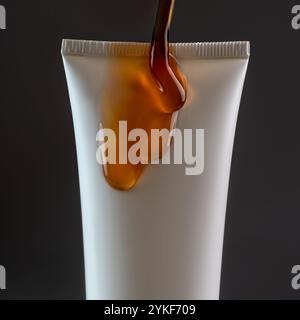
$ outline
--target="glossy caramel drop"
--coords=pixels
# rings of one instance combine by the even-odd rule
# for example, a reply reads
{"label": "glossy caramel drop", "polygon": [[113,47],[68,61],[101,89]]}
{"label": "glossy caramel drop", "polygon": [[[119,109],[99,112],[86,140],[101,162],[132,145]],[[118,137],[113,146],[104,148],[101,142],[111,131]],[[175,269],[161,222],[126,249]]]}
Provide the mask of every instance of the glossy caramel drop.
{"label": "glossy caramel drop", "polygon": [[[174,112],[182,108],[186,100],[186,80],[184,76],[180,71],[175,58],[170,55],[169,50],[168,34],[175,0],[160,0],[156,22],[153,34],[153,40],[148,58],[138,57],[132,57],[112,58],[111,64],[112,68],[109,73],[111,77],[107,82],[100,112],[103,127],[114,131],[117,137],[119,136],[119,121],[127,121],[127,126],[128,132],[134,129],[144,129],[148,135],[149,161],[154,156],[151,152],[150,148],[151,144],[151,129],[166,129],[171,130],[175,124],[172,121]],[[103,169],[107,182],[113,187],[120,190],[128,190],[134,187],[145,169],[146,165],[141,163],[137,164],[121,164],[119,150],[121,142],[117,138],[116,154],[117,164],[106,164]],[[132,146],[135,142],[127,142],[127,152]],[[159,147],[160,152],[159,157],[163,156],[162,155],[163,146]]]}

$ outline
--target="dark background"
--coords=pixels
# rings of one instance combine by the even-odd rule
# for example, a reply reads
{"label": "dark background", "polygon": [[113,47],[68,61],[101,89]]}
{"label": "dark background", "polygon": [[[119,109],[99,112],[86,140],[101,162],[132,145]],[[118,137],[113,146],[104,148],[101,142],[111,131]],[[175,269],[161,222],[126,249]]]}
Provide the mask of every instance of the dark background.
{"label": "dark background", "polygon": [[[63,0],[42,1],[38,0],[0,0],[7,10],[7,30],[0,30],[0,201],[0,263],[7,268],[7,291],[0,291],[0,299],[84,299],[84,277],[80,203],[76,156],[71,113],[63,67],[60,55],[61,38],[104,40],[150,41],[157,0]],[[171,35],[171,41],[205,41],[250,40],[252,44],[252,55],[242,101],[236,137],[228,205],[221,292],[221,299],[300,299],[300,292],[291,289],[291,270],[293,265],[300,264],[300,184],[299,105],[300,31],[294,31],[291,26],[291,8],[298,2],[285,0],[278,1],[212,0],[177,0]]]}

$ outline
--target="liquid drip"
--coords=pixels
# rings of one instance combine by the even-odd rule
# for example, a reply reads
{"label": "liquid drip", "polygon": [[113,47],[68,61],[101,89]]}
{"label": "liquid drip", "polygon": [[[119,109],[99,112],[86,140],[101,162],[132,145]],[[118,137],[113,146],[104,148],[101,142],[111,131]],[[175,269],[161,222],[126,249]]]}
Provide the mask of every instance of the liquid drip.
{"label": "liquid drip", "polygon": [[[166,129],[171,130],[174,126],[174,114],[184,106],[186,99],[186,79],[179,69],[177,62],[169,52],[169,28],[171,23],[175,0],[160,0],[149,57],[145,58],[128,57],[112,58],[111,65],[114,67],[110,70],[111,80],[106,82],[105,92],[100,110],[103,127],[113,130],[119,138],[119,121],[127,121],[127,132],[137,128],[145,130],[148,135],[148,149],[149,159],[162,156],[164,146],[160,145],[158,155],[151,154],[151,129]],[[116,159],[118,164],[105,164],[103,169],[107,182],[113,187],[120,190],[128,190],[134,187],[144,171],[146,164],[124,164],[120,159],[119,147],[123,144],[117,137]],[[127,142],[127,151],[137,142]]]}

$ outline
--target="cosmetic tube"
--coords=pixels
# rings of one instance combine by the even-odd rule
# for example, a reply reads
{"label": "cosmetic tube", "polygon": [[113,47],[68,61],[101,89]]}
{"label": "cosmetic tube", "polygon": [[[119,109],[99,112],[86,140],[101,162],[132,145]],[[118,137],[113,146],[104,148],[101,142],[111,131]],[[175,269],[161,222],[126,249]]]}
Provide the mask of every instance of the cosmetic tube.
{"label": "cosmetic tube", "polygon": [[214,300],[219,299],[224,231],[229,180],[236,125],[241,98],[250,52],[250,44],[246,42],[200,43],[186,43],[170,44],[170,52],[175,56],[188,83],[188,97],[185,107],[179,111],[177,125],[179,129],[204,129],[204,166],[201,175],[187,175],[185,165],[149,165],[135,187],[128,191],[120,191],[112,188],[106,181],[101,167],[96,160],[97,145],[96,138],[101,120],[99,112],[106,83],[116,59],[138,59],[146,61],[149,57],[150,44],[70,40],[63,40],[62,52],[70,98],[74,125],[79,170],[84,246],[86,289],[87,300],[156,300],[177,299]]}

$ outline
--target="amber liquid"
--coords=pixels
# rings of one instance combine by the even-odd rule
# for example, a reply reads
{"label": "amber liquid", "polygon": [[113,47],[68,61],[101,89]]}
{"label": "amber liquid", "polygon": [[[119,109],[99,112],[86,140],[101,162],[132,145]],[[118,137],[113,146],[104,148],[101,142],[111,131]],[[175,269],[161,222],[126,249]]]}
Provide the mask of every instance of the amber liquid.
{"label": "amber liquid", "polygon": [[[110,73],[112,79],[107,84],[101,108],[102,127],[114,130],[115,134],[119,137],[119,121],[127,121],[128,131],[139,128],[145,130],[148,135],[148,146],[151,146],[151,129],[166,129],[171,130],[174,125],[172,118],[173,114],[184,106],[186,99],[186,79],[179,69],[178,65],[175,59],[169,52],[169,32],[175,0],[160,0],[149,57],[145,59],[141,58],[116,58],[112,61],[113,69]],[[130,163],[124,164],[119,158],[119,152],[120,142],[118,139],[116,151],[117,164],[106,164],[103,169],[107,182],[113,187],[120,190],[128,190],[134,187],[140,178],[146,166],[147,165],[139,163],[134,165]],[[135,142],[127,142],[127,152]],[[164,146],[160,145],[160,158],[162,155],[162,151]],[[149,154],[149,162],[153,155]]]}

